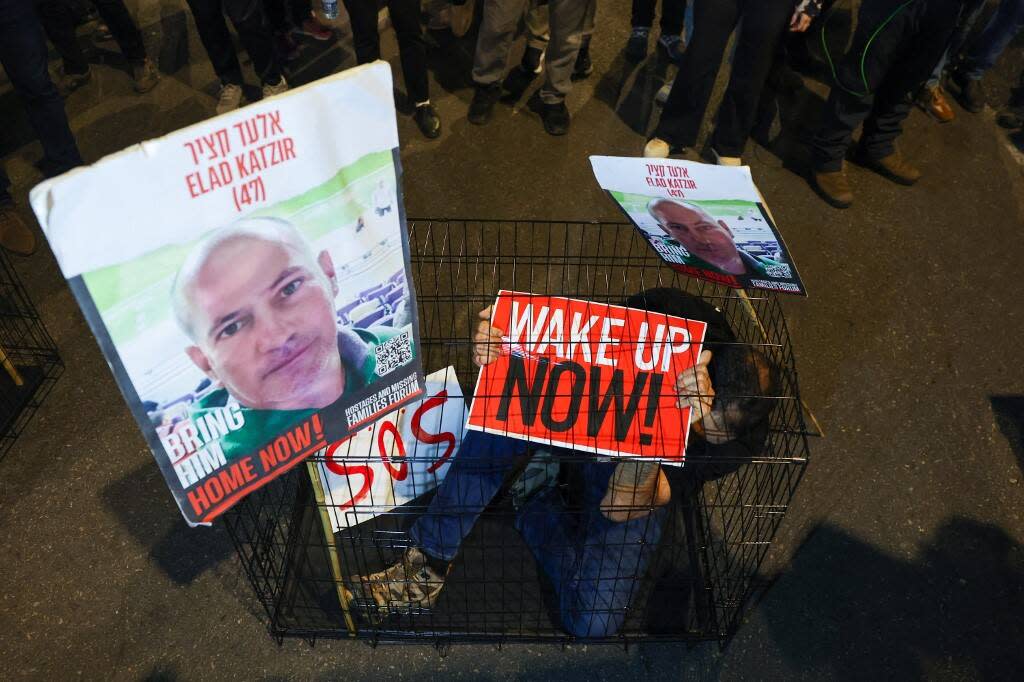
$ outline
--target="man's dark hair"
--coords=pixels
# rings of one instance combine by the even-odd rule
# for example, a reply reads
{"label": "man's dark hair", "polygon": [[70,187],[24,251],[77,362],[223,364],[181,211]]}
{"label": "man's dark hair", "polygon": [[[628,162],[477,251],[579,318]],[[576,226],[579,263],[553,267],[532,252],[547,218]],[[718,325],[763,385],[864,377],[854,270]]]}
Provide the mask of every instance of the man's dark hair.
{"label": "man's dark hair", "polygon": [[712,352],[712,358],[707,369],[715,389],[714,406],[720,409],[725,418],[732,437],[739,437],[751,432],[765,422],[775,402],[771,397],[777,395],[779,390],[778,371],[766,355],[750,345],[740,342],[730,327],[722,311],[707,301],[676,288],[661,287],[644,291],[630,297],[624,304],[628,307],[685,318],[704,321],[707,325],[704,348]]}

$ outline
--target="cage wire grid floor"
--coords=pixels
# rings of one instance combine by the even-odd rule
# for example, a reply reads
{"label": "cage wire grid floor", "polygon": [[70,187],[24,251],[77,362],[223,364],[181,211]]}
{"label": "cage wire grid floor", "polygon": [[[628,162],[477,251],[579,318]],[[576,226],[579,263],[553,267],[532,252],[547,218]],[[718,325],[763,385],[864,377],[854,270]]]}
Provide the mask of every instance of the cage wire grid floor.
{"label": "cage wire grid floor", "polygon": [[[630,594],[618,628],[589,642],[728,640],[740,624],[746,605],[767,586],[759,570],[805,470],[809,452],[792,348],[780,305],[773,293],[738,291],[680,275],[662,263],[630,225],[620,223],[409,219],[412,274],[417,297],[421,356],[426,373],[453,366],[469,406],[479,369],[472,362],[472,338],[481,310],[492,304],[499,289],[621,305],[630,295],[660,287],[672,287],[710,303],[722,313],[738,344],[763,354],[777,371],[770,408],[757,448],[735,455],[687,450],[686,484],[675,485],[649,565],[642,573],[621,558],[613,570],[616,585]],[[327,500],[312,472],[320,462],[312,461],[246,498],[223,517],[244,571],[268,617],[268,628],[274,637],[359,637],[372,641],[533,641],[566,642],[579,638],[565,631],[558,593],[517,530],[517,482],[536,459],[534,446],[516,462],[500,489],[461,543],[437,600],[429,608],[389,608],[384,615],[351,596],[360,589],[360,578],[391,566],[410,544],[406,530],[427,513],[432,491],[392,510],[366,502],[347,506],[348,526],[328,536]],[[559,451],[555,457],[560,488],[593,456]],[[345,462],[354,466],[377,458],[375,453],[348,453]],[[604,617],[609,607],[596,601],[575,607]],[[404,457],[413,467],[422,455],[415,446]],[[605,560],[617,560],[622,547],[605,548]],[[567,524],[583,524],[578,508]]]}

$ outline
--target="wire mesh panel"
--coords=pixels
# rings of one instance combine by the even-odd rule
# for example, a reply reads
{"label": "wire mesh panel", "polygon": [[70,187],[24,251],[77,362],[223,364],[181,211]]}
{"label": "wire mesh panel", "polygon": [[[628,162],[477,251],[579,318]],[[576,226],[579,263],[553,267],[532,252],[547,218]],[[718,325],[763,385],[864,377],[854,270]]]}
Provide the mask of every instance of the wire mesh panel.
{"label": "wire mesh panel", "polygon": [[[758,571],[806,466],[808,449],[792,351],[780,306],[771,293],[748,294],[681,276],[663,265],[629,225],[610,223],[412,220],[410,229],[424,368],[439,371],[422,401],[315,456],[306,466],[250,496],[224,517],[242,562],[277,636],[357,636],[380,640],[554,640],[725,639],[737,628],[744,606],[759,589]],[[470,401],[503,398],[481,392],[478,363],[491,363],[489,344],[500,345],[485,313],[500,289],[645,310],[647,314],[705,321],[704,348],[711,353],[673,379],[669,399],[691,408],[685,461],[662,465],[553,438],[529,441],[498,431],[465,428]],[[628,411],[628,393],[598,409]],[[598,403],[586,397],[573,405],[593,411]],[[556,428],[566,415],[548,414]],[[666,428],[659,422],[654,446]]]}
{"label": "wire mesh panel", "polygon": [[2,250],[0,250],[0,460],[4,457],[54,384],[63,369],[55,344],[43,326],[21,283]]}

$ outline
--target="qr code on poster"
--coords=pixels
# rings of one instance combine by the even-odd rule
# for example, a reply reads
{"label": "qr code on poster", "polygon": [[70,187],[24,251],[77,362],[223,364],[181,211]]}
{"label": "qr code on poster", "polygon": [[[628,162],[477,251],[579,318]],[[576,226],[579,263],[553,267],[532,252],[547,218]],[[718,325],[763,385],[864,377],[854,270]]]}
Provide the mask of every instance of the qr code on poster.
{"label": "qr code on poster", "polygon": [[376,367],[376,373],[380,376],[384,376],[410,362],[413,358],[411,335],[409,331],[404,331],[375,347]]}
{"label": "qr code on poster", "polygon": [[771,277],[775,277],[790,278],[792,275],[790,266],[787,264],[766,264],[765,267],[766,274]]}

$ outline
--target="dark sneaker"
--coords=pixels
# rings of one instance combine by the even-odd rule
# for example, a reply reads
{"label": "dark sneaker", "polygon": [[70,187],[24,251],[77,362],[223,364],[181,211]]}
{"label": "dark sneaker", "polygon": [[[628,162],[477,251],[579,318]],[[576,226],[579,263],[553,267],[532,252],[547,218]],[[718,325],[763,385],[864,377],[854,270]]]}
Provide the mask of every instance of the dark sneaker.
{"label": "dark sneaker", "polygon": [[625,57],[631,61],[638,62],[642,60],[646,57],[648,46],[648,42],[650,31],[650,27],[633,27],[625,49]]}
{"label": "dark sneaker", "polygon": [[839,171],[831,172],[814,172],[812,176],[812,184],[821,197],[834,207],[844,209],[852,205],[854,197],[847,178],[844,165]]}
{"label": "dark sneaker", "polygon": [[501,86],[497,83],[493,83],[486,85],[476,85],[474,95],[469,107],[468,115],[467,117],[470,123],[477,125],[484,125],[489,121],[493,113],[494,107],[501,95]]}
{"label": "dark sneaker", "polygon": [[873,158],[862,152],[855,154],[855,161],[868,168],[899,184],[909,186],[915,184],[922,176],[921,172],[905,160],[898,150],[882,158]]}
{"label": "dark sneaker", "polygon": [[528,101],[529,109],[540,115],[547,133],[553,136],[565,135],[568,131],[570,123],[570,114],[563,101],[556,104],[544,103],[538,90]]}
{"label": "dark sneaker", "polygon": [[953,121],[955,118],[955,112],[946,97],[941,87],[937,85],[933,87],[925,85],[919,92],[916,98],[916,104],[923,110],[939,122],[946,123]]}
{"label": "dark sneaker", "polygon": [[379,622],[393,613],[407,614],[417,609],[429,609],[434,605],[443,587],[446,576],[435,570],[428,562],[427,556],[415,546],[407,549],[400,560],[385,570],[366,576],[356,576],[351,581],[352,590],[358,606],[364,607],[372,622]]}
{"label": "dark sneaker", "polygon": [[973,113],[978,113],[983,109],[986,103],[986,99],[981,79],[971,79],[961,72],[958,71],[953,74],[953,80],[959,87],[959,93],[958,100],[965,109]]}
{"label": "dark sneaker", "polygon": [[514,101],[519,99],[537,76],[534,72],[528,70],[521,65],[517,65],[508,74],[502,84],[503,89],[508,93],[507,99]]}
{"label": "dark sneaker", "polygon": [[682,57],[685,47],[685,43],[682,37],[678,35],[667,35],[663,34],[659,38],[657,45],[664,53],[667,59],[673,63],[678,64]]}
{"label": "dark sneaker", "polygon": [[521,69],[535,75],[541,73],[543,69],[544,57],[544,50],[533,46],[528,46],[524,52],[521,62]]}
{"label": "dark sneaker", "polygon": [[2,203],[0,207],[0,246],[16,254],[23,255],[31,255],[36,249],[37,242],[34,234],[17,211],[13,203]]}
{"label": "dark sneaker", "polygon": [[1019,107],[1012,107],[1000,113],[997,119],[997,124],[1006,129],[1017,129],[1024,128],[1024,106]]}
{"label": "dark sneaker", "polygon": [[55,83],[59,92],[63,97],[67,97],[71,93],[87,84],[91,80],[92,76],[91,69],[86,70],[84,73],[65,73],[62,68],[58,70],[58,76]]}
{"label": "dark sneaker", "polygon": [[591,57],[589,51],[589,37],[585,37],[583,42],[578,52],[573,71],[571,75],[571,80],[581,80],[586,78],[591,75],[594,69]]}
{"label": "dark sneaker", "polygon": [[428,102],[417,106],[414,115],[414,119],[417,125],[424,136],[430,139],[436,139],[441,134],[441,121],[435,110],[431,104]]}
{"label": "dark sneaker", "polygon": [[149,91],[156,87],[160,80],[160,74],[155,65],[149,58],[145,58],[142,62],[132,63],[132,74],[134,82],[134,88],[136,92],[141,94]]}

